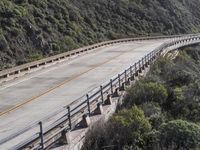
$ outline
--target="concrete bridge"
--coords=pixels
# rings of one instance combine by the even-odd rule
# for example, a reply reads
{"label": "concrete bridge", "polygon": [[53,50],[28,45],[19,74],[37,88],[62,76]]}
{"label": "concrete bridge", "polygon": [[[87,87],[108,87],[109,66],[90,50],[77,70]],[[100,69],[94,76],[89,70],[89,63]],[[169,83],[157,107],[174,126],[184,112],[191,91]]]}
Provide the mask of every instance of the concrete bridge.
{"label": "concrete bridge", "polygon": [[88,127],[91,118],[96,114],[102,114],[104,109],[109,114],[109,105],[113,105],[111,98],[120,96],[120,91],[123,91],[125,86],[130,84],[133,79],[161,55],[175,49],[188,45],[200,43],[200,34],[186,35],[166,36],[123,39],[105,42],[82,48],[38,61],[13,68],[5,70],[0,72],[0,149],[47,149],[57,142],[70,143],[66,133],[73,132],[75,128]]}

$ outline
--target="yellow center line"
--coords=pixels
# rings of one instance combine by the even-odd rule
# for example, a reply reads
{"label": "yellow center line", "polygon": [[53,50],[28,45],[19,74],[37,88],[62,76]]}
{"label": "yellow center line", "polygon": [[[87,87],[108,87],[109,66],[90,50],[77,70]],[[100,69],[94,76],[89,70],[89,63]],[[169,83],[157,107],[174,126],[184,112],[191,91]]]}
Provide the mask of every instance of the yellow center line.
{"label": "yellow center line", "polygon": [[9,113],[12,111],[13,111],[31,102],[44,95],[51,92],[52,91],[60,87],[73,80],[79,77],[84,74],[90,72],[88,71],[94,70],[94,69],[107,63],[120,56],[123,54],[128,52],[131,51],[131,50],[127,51],[126,51],[122,53],[121,53],[118,55],[102,63],[101,63],[94,67],[79,74],[68,80],[66,80],[62,82],[56,86],[51,88],[44,92],[34,97],[24,101],[25,102],[20,103],[9,109],[5,111],[0,113],[0,117]]}

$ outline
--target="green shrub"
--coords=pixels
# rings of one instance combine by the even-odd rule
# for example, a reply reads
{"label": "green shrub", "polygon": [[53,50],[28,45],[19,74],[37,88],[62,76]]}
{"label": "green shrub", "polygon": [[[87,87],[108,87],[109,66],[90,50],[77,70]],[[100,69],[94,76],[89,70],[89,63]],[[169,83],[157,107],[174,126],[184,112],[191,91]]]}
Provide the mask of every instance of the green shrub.
{"label": "green shrub", "polygon": [[181,120],[175,120],[167,123],[164,123],[160,128],[160,134],[161,132],[160,139],[161,140],[160,142],[162,147],[166,147],[168,149],[196,149],[200,148],[200,126],[196,125],[196,124]]}
{"label": "green shrub", "polygon": [[145,118],[144,113],[141,109],[136,106],[131,107],[133,108],[127,110],[127,109],[122,110],[112,117],[112,124],[116,125],[115,126],[115,131],[116,135],[115,139],[117,143],[115,144],[120,144],[120,146],[127,145],[131,146],[130,145],[142,148],[145,144],[145,142],[146,134],[150,131],[151,127],[151,126],[147,118]]}
{"label": "green shrub", "polygon": [[125,102],[125,104],[130,106],[134,104],[139,105],[146,102],[156,102],[162,105],[163,104],[165,103],[168,96],[168,94],[167,90],[162,84],[151,82],[146,83],[142,82],[138,82],[136,85],[128,90],[128,96]]}

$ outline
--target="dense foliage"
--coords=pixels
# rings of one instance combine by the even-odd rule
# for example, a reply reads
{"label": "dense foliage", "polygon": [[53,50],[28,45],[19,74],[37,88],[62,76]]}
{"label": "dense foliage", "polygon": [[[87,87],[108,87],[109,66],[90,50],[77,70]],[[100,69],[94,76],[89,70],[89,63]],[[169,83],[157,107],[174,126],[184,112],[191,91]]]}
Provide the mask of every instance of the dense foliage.
{"label": "dense foliage", "polygon": [[46,56],[52,55],[73,49],[74,48],[109,39],[113,39],[123,37],[153,34],[167,34],[190,33],[194,33],[200,31],[200,13],[199,9],[200,1],[196,0],[131,0],[0,0],[0,70],[4,68],[39,59]]}
{"label": "dense foliage", "polygon": [[[150,71],[147,76],[139,81],[133,86],[127,90],[128,94],[123,105],[108,123],[101,123],[98,128],[98,132],[94,130],[90,132],[86,140],[84,150],[95,149],[93,150],[108,149],[124,149],[135,150],[140,149],[149,150],[179,150],[200,149],[200,46],[196,46],[192,47],[188,47],[181,50],[179,54],[174,60],[170,60],[169,57],[161,58],[151,66]],[[104,132],[99,136],[95,137],[96,133],[101,133],[102,129]],[[102,140],[101,144],[97,143]]]}

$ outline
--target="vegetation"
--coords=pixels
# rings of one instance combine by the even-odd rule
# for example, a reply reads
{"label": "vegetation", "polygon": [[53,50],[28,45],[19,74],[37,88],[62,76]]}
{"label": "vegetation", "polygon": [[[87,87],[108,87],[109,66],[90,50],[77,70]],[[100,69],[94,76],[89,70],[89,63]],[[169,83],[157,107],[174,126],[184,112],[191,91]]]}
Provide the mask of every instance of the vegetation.
{"label": "vegetation", "polygon": [[198,46],[183,48],[178,55],[173,61],[166,57],[160,59],[152,65],[150,71],[147,76],[139,81],[133,86],[127,90],[128,94],[123,105],[107,123],[102,123],[98,125],[98,129],[92,129],[87,136],[83,149],[84,150],[95,149],[93,150],[107,149],[111,150],[113,149],[136,150],[140,149],[149,150],[185,150],[200,149],[200,87],[200,46]]}
{"label": "vegetation", "polygon": [[191,33],[195,33],[200,31],[200,13],[199,9],[200,1],[196,0],[165,0],[152,0],[154,1],[145,0],[75,0],[71,1],[67,0],[0,0],[0,70],[9,67],[17,65],[66,51],[85,45],[109,39],[134,36],[147,35],[168,34]]}

